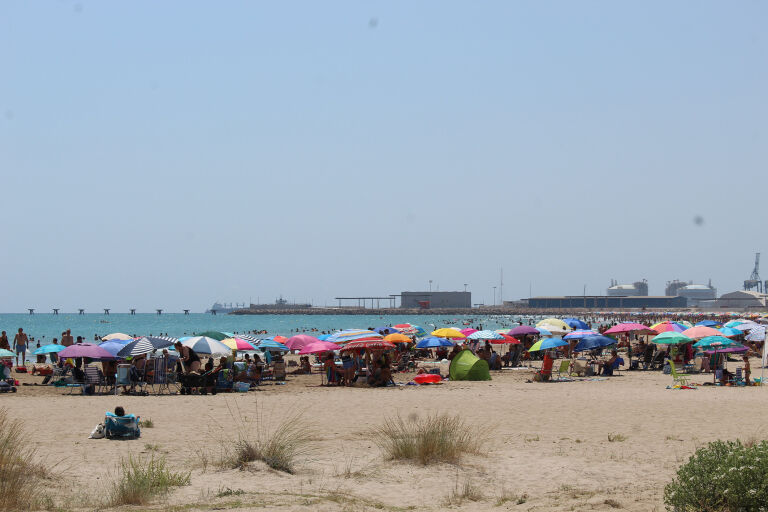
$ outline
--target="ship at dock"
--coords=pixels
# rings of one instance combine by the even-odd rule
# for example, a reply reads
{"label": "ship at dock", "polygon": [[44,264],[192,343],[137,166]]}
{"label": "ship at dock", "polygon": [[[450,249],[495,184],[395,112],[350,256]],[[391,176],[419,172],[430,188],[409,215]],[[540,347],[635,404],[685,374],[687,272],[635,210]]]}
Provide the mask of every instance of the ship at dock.
{"label": "ship at dock", "polygon": [[281,296],[272,304],[255,304],[251,303],[247,309],[252,310],[275,310],[279,311],[288,310],[300,310],[312,308],[312,305],[308,303],[291,303]]}

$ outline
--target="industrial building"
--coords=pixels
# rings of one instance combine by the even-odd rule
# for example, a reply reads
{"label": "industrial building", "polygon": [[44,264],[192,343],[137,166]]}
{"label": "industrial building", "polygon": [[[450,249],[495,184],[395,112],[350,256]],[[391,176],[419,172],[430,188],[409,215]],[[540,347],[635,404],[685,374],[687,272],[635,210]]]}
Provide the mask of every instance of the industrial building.
{"label": "industrial building", "polygon": [[648,285],[647,280],[643,279],[643,280],[635,282],[631,284],[620,284],[615,280],[611,280],[611,285],[607,290],[606,295],[611,297],[644,296],[648,296]]}
{"label": "industrial building", "polygon": [[709,306],[717,297],[717,290],[712,285],[711,280],[706,284],[694,284],[693,281],[685,282],[676,279],[666,283],[665,292],[665,296],[681,296],[687,299],[689,307]]}
{"label": "industrial building", "polygon": [[686,307],[688,301],[684,297],[652,296],[565,296],[559,297],[554,296],[550,297],[533,297],[528,299],[528,307],[540,309],[577,309],[581,308],[592,309],[609,309],[680,308]]}
{"label": "industrial building", "polygon": [[408,308],[435,309],[444,308],[471,308],[471,292],[466,291],[438,292],[411,292],[403,291],[401,294],[401,308]]}
{"label": "industrial building", "polygon": [[724,294],[714,302],[714,307],[720,309],[750,309],[748,308],[760,309],[765,308],[768,301],[768,295],[756,291],[746,290],[744,291],[736,291]]}

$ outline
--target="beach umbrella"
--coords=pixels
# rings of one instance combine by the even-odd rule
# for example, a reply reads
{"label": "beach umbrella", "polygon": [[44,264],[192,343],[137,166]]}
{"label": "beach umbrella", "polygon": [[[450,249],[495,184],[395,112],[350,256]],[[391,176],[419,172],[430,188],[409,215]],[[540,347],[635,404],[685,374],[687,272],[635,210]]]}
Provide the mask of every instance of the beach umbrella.
{"label": "beach umbrella", "polygon": [[398,333],[400,332],[397,328],[389,326],[382,326],[384,327],[379,327],[372,329],[376,332],[384,336],[391,334]]}
{"label": "beach umbrella", "polygon": [[257,343],[262,339],[258,337],[250,334],[243,333],[243,334],[226,333],[228,338],[239,338],[248,342],[252,344]]}
{"label": "beach umbrella", "polygon": [[745,322],[735,326],[731,328],[733,328],[743,332],[752,330],[752,329],[760,327],[760,324],[751,321],[749,322]]}
{"label": "beach umbrella", "polygon": [[519,326],[515,327],[508,331],[507,332],[508,335],[513,336],[538,335],[541,333],[535,328],[530,326],[524,325]]}
{"label": "beach umbrella", "polygon": [[604,334],[622,334],[634,332],[636,333],[653,334],[658,334],[652,329],[642,324],[635,323],[629,322],[624,322],[616,325],[605,331]]}
{"label": "beach umbrella", "polygon": [[133,337],[127,334],[121,333],[117,332],[119,333],[112,333],[105,336],[101,338],[103,340],[101,341],[122,340],[131,340],[134,338]]}
{"label": "beach umbrella", "polygon": [[460,332],[466,336],[468,336],[476,332],[478,332],[478,330],[473,328],[463,328],[465,329],[460,329],[459,332]]}
{"label": "beach umbrella", "polygon": [[[553,327],[557,330],[570,331],[571,329],[569,325],[561,319],[550,317],[551,318],[546,318],[536,323],[536,327],[549,326]],[[551,331],[550,327],[544,327]]]}
{"label": "beach umbrella", "polygon": [[226,333],[218,331],[206,331],[201,333],[197,334],[197,336],[202,337],[206,337],[211,338],[218,341],[221,341],[231,336]]}
{"label": "beach umbrella", "polygon": [[116,358],[111,353],[97,345],[89,343],[79,343],[67,347],[58,353],[60,358],[79,358],[102,359],[106,359],[110,360]]}
{"label": "beach umbrella", "polygon": [[573,329],[585,330],[589,330],[590,326],[586,323],[581,320],[574,318],[565,318],[563,321],[570,327]]}
{"label": "beach umbrella", "polygon": [[323,341],[318,341],[304,346],[299,352],[300,355],[313,354],[338,350],[341,348],[336,344],[331,342]]}
{"label": "beach umbrella", "polygon": [[39,355],[59,352],[65,348],[63,345],[57,344],[48,344],[36,349],[33,353],[35,355]]}
{"label": "beach umbrella", "polygon": [[408,343],[412,341],[410,337],[400,333],[393,333],[395,334],[390,334],[384,337],[384,341],[391,343]]}
{"label": "beach umbrella", "polygon": [[743,331],[733,328],[727,327],[724,327],[717,329],[722,335],[727,337],[738,336],[742,335],[745,333]]}
{"label": "beach umbrella", "polygon": [[0,349],[0,358],[10,358],[17,357],[15,353],[6,349]]}
{"label": "beach umbrella", "polygon": [[212,355],[231,355],[232,349],[218,340],[205,336],[195,336],[182,339],[181,344],[192,349],[199,354]]}
{"label": "beach umbrella", "polygon": [[332,335],[330,334],[320,334],[322,335],[318,335],[316,338],[321,341],[325,341]]}
{"label": "beach umbrella", "polygon": [[594,330],[578,330],[564,336],[563,339],[567,340],[576,339],[582,339],[587,337],[599,335],[600,333]]}
{"label": "beach umbrella", "polygon": [[744,319],[736,319],[738,320],[733,320],[728,322],[724,324],[724,327],[736,327],[742,324],[748,323],[751,321]]}
{"label": "beach umbrella", "polygon": [[536,328],[538,334],[542,336],[551,336],[554,334],[553,333],[546,329],[542,327],[537,327],[539,328]]}
{"label": "beach umbrella", "polygon": [[118,353],[127,345],[116,341],[108,341],[106,342],[101,342],[98,346],[105,350],[114,356],[118,356]]}
{"label": "beach umbrella", "polygon": [[582,338],[574,348],[573,351],[577,352],[602,348],[618,343],[616,339],[600,335],[596,335],[583,338]]}
{"label": "beach umbrella", "polygon": [[256,345],[257,349],[265,351],[281,351],[286,352],[290,350],[285,344],[273,340],[265,339],[267,340],[262,340]]}
{"label": "beach umbrella", "polygon": [[356,341],[370,341],[383,340],[383,336],[375,331],[355,329],[348,329],[340,331],[334,333],[325,340],[329,342],[341,344]]}
{"label": "beach umbrella", "polygon": [[340,351],[361,350],[390,350],[395,349],[395,345],[382,340],[370,341],[354,341],[347,344]]}
{"label": "beach umbrella", "polygon": [[689,327],[684,325],[677,322],[668,321],[664,321],[652,325],[649,327],[657,333],[668,332],[681,332],[687,329]]}
{"label": "beach umbrella", "polygon": [[503,340],[503,337],[499,334],[493,331],[487,330],[483,330],[481,331],[477,331],[471,334],[466,337],[467,339],[476,340]]}
{"label": "beach umbrella", "polygon": [[233,337],[231,338],[227,338],[220,340],[222,344],[228,346],[231,350],[240,351],[251,351],[256,350],[256,347],[251,343],[241,338],[237,337]]}
{"label": "beach umbrella", "polygon": [[454,328],[441,328],[432,332],[431,335],[443,338],[463,339],[467,337],[458,330]]}
{"label": "beach umbrella", "polygon": [[136,356],[152,352],[155,350],[166,348],[172,346],[175,342],[179,341],[177,338],[148,336],[131,342],[123,346],[121,350],[116,355],[120,357]]}
{"label": "beach umbrella", "polygon": [[745,339],[749,341],[765,341],[766,335],[766,326],[761,326],[751,330]]}
{"label": "beach umbrella", "polygon": [[668,345],[675,344],[684,344],[693,341],[691,338],[682,333],[672,331],[668,331],[660,334],[652,338],[651,342],[658,344],[664,344]]}
{"label": "beach umbrella", "polygon": [[735,341],[723,336],[719,336],[708,336],[701,339],[692,345],[694,347],[702,349],[709,348],[725,348],[733,346],[742,346],[741,344]]}
{"label": "beach umbrella", "polygon": [[544,350],[555,348],[563,346],[568,346],[569,342],[559,337],[555,337],[551,338],[545,338],[536,342],[532,346],[529,350],[529,352]]}
{"label": "beach umbrella", "polygon": [[514,337],[507,334],[500,333],[501,339],[496,339],[490,340],[490,344],[520,344],[520,341]]}
{"label": "beach umbrella", "polygon": [[716,329],[709,327],[701,326],[689,328],[681,333],[685,335],[692,339],[699,339],[704,338],[710,336],[720,336],[722,333]]}
{"label": "beach umbrella", "polygon": [[[320,340],[318,338],[308,335],[303,334],[299,334],[291,337],[284,344],[288,349],[293,350],[300,350],[311,343],[315,343]],[[328,335],[322,335],[327,337]]]}
{"label": "beach umbrella", "polygon": [[721,323],[711,320],[704,320],[699,322],[698,322],[694,325],[697,326],[701,326],[717,328],[721,327],[722,325]]}
{"label": "beach umbrella", "polygon": [[420,349],[425,349],[443,347],[450,347],[454,346],[454,343],[446,339],[438,337],[431,336],[421,340],[416,344],[415,348]]}
{"label": "beach umbrella", "polygon": [[401,333],[409,335],[421,336],[425,336],[427,334],[424,328],[420,326],[414,324],[406,323],[401,324],[396,324],[394,327],[398,329]]}

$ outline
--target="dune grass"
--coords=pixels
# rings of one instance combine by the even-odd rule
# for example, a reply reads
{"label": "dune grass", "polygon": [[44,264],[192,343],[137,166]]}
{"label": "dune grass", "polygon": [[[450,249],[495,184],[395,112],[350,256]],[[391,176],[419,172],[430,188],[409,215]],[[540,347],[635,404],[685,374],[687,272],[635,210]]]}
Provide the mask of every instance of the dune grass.
{"label": "dune grass", "polygon": [[113,506],[128,505],[147,505],[154,497],[166,494],[174,487],[189,485],[190,481],[190,472],[175,472],[169,469],[164,457],[157,458],[153,455],[144,459],[130,457],[126,459],[122,459],[120,463],[120,478],[113,483],[109,495],[109,505]]}
{"label": "dune grass", "polygon": [[146,418],[148,419],[140,420],[139,423],[139,427],[142,428],[154,428],[154,423],[152,419],[150,418]]}
{"label": "dune grass", "polygon": [[399,416],[385,419],[383,424],[375,428],[371,433],[373,441],[377,444],[387,459],[394,460],[405,460],[424,465],[435,463],[458,463],[464,454],[480,454],[489,439],[489,430],[469,425],[458,415],[434,414],[421,419],[414,417],[405,420]]}
{"label": "dune grass", "polygon": [[310,452],[312,439],[310,426],[304,421],[300,412],[291,412],[275,423],[265,417],[262,410],[258,408],[255,417],[247,417],[240,413],[239,409],[230,410],[237,432],[237,439],[233,442],[224,442],[222,446],[223,450],[220,465],[226,467],[244,469],[250,462],[261,461],[273,469],[287,473],[294,473],[298,458]]}
{"label": "dune grass", "polygon": [[20,421],[9,418],[6,409],[0,409],[0,511],[10,511],[37,508],[45,497],[40,494],[38,486],[42,480],[48,476],[48,472],[41,464],[34,462],[36,455],[34,448],[28,446],[23,437],[23,426]]}

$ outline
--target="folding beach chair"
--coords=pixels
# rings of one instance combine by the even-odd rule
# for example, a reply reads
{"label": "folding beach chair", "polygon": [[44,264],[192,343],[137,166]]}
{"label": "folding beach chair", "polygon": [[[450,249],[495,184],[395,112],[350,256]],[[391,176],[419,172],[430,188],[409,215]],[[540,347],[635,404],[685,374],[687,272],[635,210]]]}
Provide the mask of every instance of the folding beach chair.
{"label": "folding beach chair", "polygon": [[93,387],[93,394],[97,394],[105,385],[105,383],[100,372],[98,368],[89,365],[84,368],[85,379],[82,388],[83,394],[88,394],[88,387]]}
{"label": "folding beach chair", "polygon": [[274,381],[286,381],[286,367],[284,362],[279,361],[274,363],[273,364],[273,377]]}
{"label": "folding beach chair", "polygon": [[140,437],[139,421],[140,417],[131,414],[123,416],[118,416],[111,412],[106,412],[104,425],[105,437],[108,439],[118,438],[133,439]]}
{"label": "folding beach chair", "polygon": [[566,377],[570,376],[570,372],[571,362],[569,359],[564,359],[566,360],[561,361],[560,365],[557,370],[557,379],[560,380],[564,374]]}
{"label": "folding beach chair", "polygon": [[689,375],[681,373],[677,373],[673,360],[667,359],[667,363],[669,364],[670,368],[670,372],[673,378],[673,385],[677,385],[686,386],[689,384],[687,376]]}
{"label": "folding beach chair", "polygon": [[743,368],[741,367],[737,367],[736,370],[735,374],[732,380],[733,384],[739,386],[745,386],[746,384],[745,380],[743,376]]}
{"label": "folding beach chair", "polygon": [[75,372],[76,368],[72,368],[72,377],[71,382],[66,383],[70,396],[74,391],[75,389],[82,390],[85,383],[85,373],[81,371],[81,375]]}
{"label": "folding beach chair", "polygon": [[127,387],[131,385],[130,374],[131,364],[119,364],[117,370],[115,385],[115,394],[118,394],[118,390],[120,386]]}

